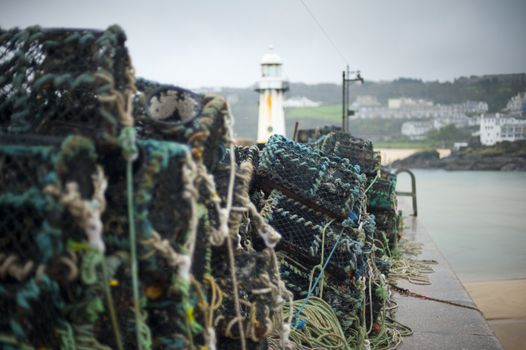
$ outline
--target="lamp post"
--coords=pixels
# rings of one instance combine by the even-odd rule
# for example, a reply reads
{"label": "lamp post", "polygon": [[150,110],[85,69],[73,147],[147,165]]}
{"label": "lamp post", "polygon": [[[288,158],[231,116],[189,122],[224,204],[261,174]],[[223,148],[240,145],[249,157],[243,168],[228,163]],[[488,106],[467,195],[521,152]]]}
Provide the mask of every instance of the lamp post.
{"label": "lamp post", "polygon": [[[359,81],[363,84],[364,80],[361,76],[359,71],[355,71],[349,72],[349,66],[347,65],[346,70],[342,71],[342,132],[349,132],[348,118],[355,113],[350,114],[349,107],[349,83],[352,82]],[[355,76],[352,78],[350,78],[352,73]]]}

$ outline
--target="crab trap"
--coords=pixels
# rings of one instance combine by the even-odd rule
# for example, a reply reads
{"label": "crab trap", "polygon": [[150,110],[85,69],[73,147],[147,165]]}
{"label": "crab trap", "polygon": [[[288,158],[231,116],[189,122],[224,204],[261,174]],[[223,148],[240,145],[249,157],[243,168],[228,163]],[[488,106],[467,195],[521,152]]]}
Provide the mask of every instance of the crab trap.
{"label": "crab trap", "polygon": [[104,31],[72,29],[44,29],[36,26],[25,29],[0,30],[0,130],[5,133],[33,133],[66,136],[74,132],[99,138],[109,138],[117,136],[122,126],[131,126],[133,121],[125,112],[129,110],[134,87],[134,79],[127,49],[124,44],[126,37],[123,31],[117,26],[113,26]]}
{"label": "crab trap", "polygon": [[383,210],[397,210],[396,184],[397,180],[396,175],[382,169],[379,174],[379,175],[367,181],[369,189],[367,195],[368,207],[370,211]]}
{"label": "crab trap", "polygon": [[[106,165],[110,178],[110,185],[107,193],[108,207],[103,217],[107,250],[115,269],[113,277],[117,284],[112,290],[117,309],[121,310],[119,320],[123,328],[123,334],[131,332],[126,338],[125,347],[135,347],[134,325],[136,321],[129,307],[131,299],[131,276],[128,267],[130,263],[128,252],[130,248],[127,196],[133,196],[140,282],[139,289],[144,302],[144,329],[150,328],[153,346],[171,349],[189,345],[192,341],[189,337],[199,326],[186,323],[188,309],[196,307],[197,297],[190,292],[188,277],[192,256],[196,241],[196,230],[198,215],[196,208],[197,193],[194,187],[195,174],[189,148],[184,145],[171,142],[151,140],[140,140],[138,144],[139,157],[134,163],[133,174],[133,194],[127,190],[124,164],[115,163]],[[111,338],[112,328],[108,321],[98,325],[102,338]],[[198,262],[190,267],[199,272],[205,269],[204,262]]]}
{"label": "crab trap", "polygon": [[360,170],[367,174],[366,192],[367,202],[367,211],[377,216],[377,227],[378,231],[376,235],[380,241],[387,239],[391,248],[396,246],[398,231],[397,196],[396,195],[396,175],[393,174],[380,167],[380,156],[378,152],[374,152],[372,144],[370,141],[359,139],[345,133],[335,131],[326,133],[313,143],[313,146],[325,154],[332,155],[348,159],[351,163],[360,165]]}
{"label": "crab trap", "polygon": [[341,219],[346,219],[349,215],[353,220],[361,210],[364,195],[365,175],[360,174],[359,166],[354,166],[346,159],[325,156],[316,150],[304,145],[296,143],[279,135],[273,135],[269,140],[260,156],[258,168],[258,174],[262,179],[262,186],[266,188],[275,188],[298,200],[317,208],[330,216]]}
{"label": "crab trap", "polygon": [[0,176],[0,229],[2,233],[0,241],[0,307],[3,316],[0,321],[1,344],[6,348],[36,347],[61,348],[71,341],[86,346],[98,344],[94,335],[93,322],[100,317],[103,310],[103,288],[97,278],[104,248],[101,232],[100,214],[105,208],[104,194],[106,181],[103,170],[97,162],[95,149],[91,141],[82,137],[76,136],[65,139],[61,144],[36,144],[28,145],[27,138],[17,141],[13,138],[3,138],[0,147],[0,163],[5,170]]}
{"label": "crab trap", "polygon": [[322,264],[321,259],[328,256],[332,248],[336,246],[327,269],[340,278],[361,277],[366,273],[366,265],[364,257],[367,253],[364,245],[365,237],[364,232],[352,227],[348,222],[341,224],[330,218],[286,196],[275,189],[268,197],[266,204],[261,213],[268,223],[280,233],[282,238],[276,249],[285,251],[288,255],[297,259],[312,267],[318,264]]}
{"label": "crab trap", "polygon": [[161,84],[140,78],[137,82],[137,92],[134,98],[134,115],[139,136],[143,138],[152,138],[179,142],[191,145],[194,149],[194,157],[202,158],[205,165],[209,170],[213,170],[217,163],[224,157],[226,144],[230,142],[227,130],[230,121],[230,117],[225,99],[219,96],[197,94],[191,91],[175,86]]}
{"label": "crab trap", "polygon": [[[257,349],[265,345],[265,340],[274,330],[273,319],[280,306],[282,293],[277,275],[279,274],[270,250],[265,249],[259,252],[244,250],[237,250],[236,256],[238,296],[240,301],[242,322],[248,347],[252,349]],[[212,260],[214,267],[213,274],[217,281],[220,288],[223,292],[223,303],[217,311],[216,322],[216,332],[219,337],[218,345],[220,349],[234,349],[239,348],[239,332],[234,311],[235,306],[232,288],[233,283],[228,265],[221,261],[221,257],[218,253]]]}
{"label": "crab trap", "polygon": [[317,141],[321,137],[330,133],[335,132],[340,132],[342,128],[334,126],[325,126],[321,128],[307,129],[302,129],[298,130],[296,136],[295,141],[306,144],[311,144]]}
{"label": "crab trap", "polygon": [[362,172],[373,176],[379,171],[380,165],[380,156],[379,152],[375,152],[371,141],[354,137],[347,133],[339,132],[331,132],[320,137],[314,144],[315,147],[325,154],[332,155],[347,159],[353,164],[356,164],[360,166]]}
{"label": "crab trap", "polygon": [[393,210],[388,210],[384,211],[375,211],[374,214],[376,222],[377,232],[376,237],[381,241],[387,240],[389,247],[391,251],[396,248],[398,242],[400,237],[401,229],[401,214]]}
{"label": "crab trap", "polygon": [[[294,293],[295,299],[307,298],[318,295],[332,307],[349,342],[358,346],[364,342],[364,329],[370,329],[375,324],[380,327],[382,313],[388,296],[385,278],[389,272],[389,263],[382,251],[375,248],[377,230],[374,216],[367,213],[365,194],[358,197],[353,212],[357,216],[344,218],[327,214],[332,212],[321,206],[319,201],[314,205],[299,195],[301,186],[294,183],[295,181],[301,184],[306,171],[297,171],[297,168],[305,169],[312,158],[310,154],[324,156],[315,150],[281,139],[282,143],[279,147],[272,148],[265,147],[260,158],[259,167],[278,173],[281,182],[270,181],[270,186],[264,180],[256,184],[265,190],[266,195],[256,191],[253,195],[255,201],[262,202],[261,213],[267,222],[283,236],[276,248],[280,257],[282,275],[288,289]],[[281,166],[282,159],[291,159],[290,152],[300,159]],[[293,324],[301,328],[301,319],[293,319]],[[319,180],[313,175],[310,181],[314,183]],[[265,156],[273,161],[265,164]],[[258,168],[258,174],[268,175]],[[323,179],[323,171],[319,171],[319,176]],[[287,180],[287,186],[279,185]],[[328,160],[341,159],[334,156]],[[303,159],[300,152],[307,154]],[[360,167],[353,167],[357,173]],[[269,145],[276,141],[271,138]],[[295,149],[296,153],[291,152],[289,148]],[[294,317],[301,318],[301,314]]]}

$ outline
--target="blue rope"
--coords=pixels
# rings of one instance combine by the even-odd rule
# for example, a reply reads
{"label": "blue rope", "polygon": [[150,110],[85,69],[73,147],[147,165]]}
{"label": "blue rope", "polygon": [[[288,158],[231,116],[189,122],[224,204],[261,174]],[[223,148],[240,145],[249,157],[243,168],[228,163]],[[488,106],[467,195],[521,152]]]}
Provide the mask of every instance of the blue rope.
{"label": "blue rope", "polygon": [[308,292],[308,293],[293,319],[293,324],[292,326],[296,329],[300,329],[305,325],[305,321],[301,319],[298,323],[296,321],[306,305],[313,292],[317,286],[331,258],[343,235],[343,230],[339,236],[333,247],[322,268],[314,283]]}

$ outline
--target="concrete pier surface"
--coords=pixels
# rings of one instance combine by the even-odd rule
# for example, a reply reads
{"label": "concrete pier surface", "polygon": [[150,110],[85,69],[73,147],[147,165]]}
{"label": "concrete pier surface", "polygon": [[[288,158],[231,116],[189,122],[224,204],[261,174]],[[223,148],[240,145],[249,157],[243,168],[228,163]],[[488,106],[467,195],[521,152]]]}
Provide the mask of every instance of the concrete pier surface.
{"label": "concrete pier surface", "polygon": [[[499,341],[480,312],[473,310],[438,302],[400,295],[395,292],[394,297],[399,305],[395,319],[413,330],[413,336],[405,337],[399,350],[443,349],[503,349]],[[419,220],[411,216],[406,216],[404,220],[404,233],[406,238],[414,240],[423,244],[422,253],[416,258],[437,261],[437,265],[432,265],[434,272],[429,275],[432,285],[415,285],[403,280],[398,280],[398,286],[426,296],[450,301],[466,305],[475,306],[473,301],[426,230]]]}

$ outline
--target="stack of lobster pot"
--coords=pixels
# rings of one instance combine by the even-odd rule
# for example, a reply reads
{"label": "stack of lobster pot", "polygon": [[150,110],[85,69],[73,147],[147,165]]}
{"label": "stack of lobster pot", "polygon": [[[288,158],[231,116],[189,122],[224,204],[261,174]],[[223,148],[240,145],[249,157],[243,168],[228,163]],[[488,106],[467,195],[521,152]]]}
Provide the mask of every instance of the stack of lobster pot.
{"label": "stack of lobster pot", "polygon": [[377,232],[376,233],[376,239],[383,243],[385,251],[391,256],[391,251],[396,248],[399,232],[399,215],[397,209],[396,184],[396,176],[380,166],[380,156],[379,152],[375,152],[371,141],[353,137],[350,134],[341,132],[330,132],[322,136],[314,143],[314,147],[319,148],[324,154],[335,155],[348,159],[354,164],[358,164],[361,168],[362,172],[367,175],[367,209],[369,213],[375,216]]}
{"label": "stack of lobster pot", "polygon": [[[333,308],[345,333],[351,339],[367,325],[378,322],[379,313],[384,301],[377,298],[365,298],[373,280],[377,280],[382,272],[375,267],[373,250],[375,235],[375,218],[367,213],[365,192],[367,177],[361,171],[360,166],[352,163],[349,159],[323,153],[312,147],[292,141],[276,134],[270,138],[259,157],[258,176],[253,198],[265,220],[283,236],[276,248],[282,267],[282,276],[288,289],[294,293],[295,300],[319,295]],[[365,304],[375,311],[363,318]],[[321,273],[325,282],[315,284]]]}

